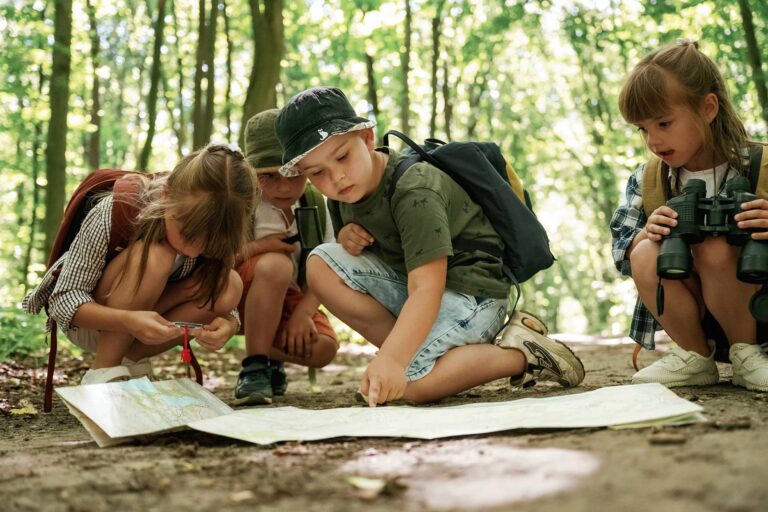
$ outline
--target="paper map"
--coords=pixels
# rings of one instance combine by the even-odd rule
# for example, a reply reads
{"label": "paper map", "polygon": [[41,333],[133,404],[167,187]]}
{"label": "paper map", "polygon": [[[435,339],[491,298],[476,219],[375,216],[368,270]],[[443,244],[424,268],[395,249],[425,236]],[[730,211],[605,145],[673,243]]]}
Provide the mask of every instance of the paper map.
{"label": "paper map", "polygon": [[187,427],[208,433],[260,444],[269,444],[281,441],[316,440],[345,436],[362,437],[401,437],[427,439],[522,429],[605,427],[624,428],[703,421],[701,406],[681,398],[660,384],[645,384],[608,387],[586,392],[545,398],[529,398],[506,402],[478,403],[446,407],[424,407],[392,406],[372,408],[358,407],[312,410],[289,407],[243,409],[234,411],[208,391],[188,379],[152,382],[145,378],[131,381],[64,388],[56,390],[102,447],[134,437]]}

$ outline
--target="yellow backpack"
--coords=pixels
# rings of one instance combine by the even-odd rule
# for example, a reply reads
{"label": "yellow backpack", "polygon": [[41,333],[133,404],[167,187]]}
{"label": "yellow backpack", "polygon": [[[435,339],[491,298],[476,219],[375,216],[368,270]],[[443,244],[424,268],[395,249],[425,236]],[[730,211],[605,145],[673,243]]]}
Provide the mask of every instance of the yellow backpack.
{"label": "yellow backpack", "polygon": [[[654,210],[665,204],[671,196],[669,188],[669,166],[658,157],[654,156],[646,163],[643,179],[642,188],[643,208],[648,218]],[[748,177],[750,181],[752,191],[760,197],[768,199],[768,151],[763,151],[764,144],[758,143],[750,146],[750,161]]]}

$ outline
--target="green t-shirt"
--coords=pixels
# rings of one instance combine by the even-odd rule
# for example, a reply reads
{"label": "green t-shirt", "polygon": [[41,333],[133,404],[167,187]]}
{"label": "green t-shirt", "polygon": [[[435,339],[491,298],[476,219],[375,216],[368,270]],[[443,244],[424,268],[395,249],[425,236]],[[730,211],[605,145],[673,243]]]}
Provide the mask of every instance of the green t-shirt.
{"label": "green t-shirt", "polygon": [[375,243],[367,249],[395,270],[403,274],[440,257],[448,257],[448,265],[446,287],[454,291],[487,298],[506,298],[510,290],[510,281],[503,275],[501,259],[482,251],[462,252],[453,250],[452,240],[458,238],[481,241],[499,247],[499,254],[504,244],[478,205],[472,201],[464,190],[445,173],[425,162],[417,163],[407,170],[398,182],[390,204],[388,193],[395,167],[404,157],[394,150],[383,148],[378,151],[389,152],[389,159],[380,184],[371,196],[357,203],[338,203],[338,210],[333,206],[330,210],[336,231],[348,223],[357,223],[374,237]]}

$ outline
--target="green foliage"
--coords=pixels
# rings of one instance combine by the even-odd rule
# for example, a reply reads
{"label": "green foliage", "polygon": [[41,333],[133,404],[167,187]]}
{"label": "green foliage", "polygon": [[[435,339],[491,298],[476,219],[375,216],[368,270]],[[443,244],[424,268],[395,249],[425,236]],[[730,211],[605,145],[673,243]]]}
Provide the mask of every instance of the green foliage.
{"label": "green foliage", "polygon": [[27,354],[38,351],[45,346],[46,340],[45,320],[43,316],[34,317],[25,314],[15,307],[0,307],[0,328],[3,340],[0,344],[0,361],[5,360],[12,356]]}

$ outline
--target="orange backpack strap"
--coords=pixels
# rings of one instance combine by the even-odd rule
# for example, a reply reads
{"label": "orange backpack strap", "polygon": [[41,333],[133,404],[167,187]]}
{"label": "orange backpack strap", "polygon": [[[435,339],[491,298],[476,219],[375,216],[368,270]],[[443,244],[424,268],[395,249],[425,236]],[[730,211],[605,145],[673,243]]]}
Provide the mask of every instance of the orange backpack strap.
{"label": "orange backpack strap", "polygon": [[643,208],[648,218],[654,210],[665,204],[668,198],[668,185],[667,178],[669,169],[660,158],[653,156],[646,164],[644,170],[642,186],[642,192]]}
{"label": "orange backpack strap", "polygon": [[140,212],[139,197],[143,187],[143,176],[150,177],[154,175],[140,173],[126,172],[126,174],[115,181],[113,189],[112,226],[106,260],[109,261],[128,245],[135,227],[135,221]]}

